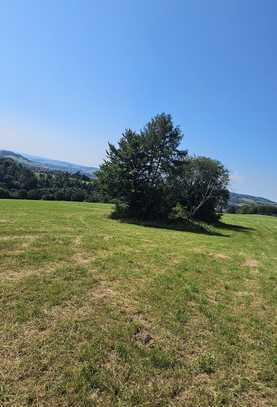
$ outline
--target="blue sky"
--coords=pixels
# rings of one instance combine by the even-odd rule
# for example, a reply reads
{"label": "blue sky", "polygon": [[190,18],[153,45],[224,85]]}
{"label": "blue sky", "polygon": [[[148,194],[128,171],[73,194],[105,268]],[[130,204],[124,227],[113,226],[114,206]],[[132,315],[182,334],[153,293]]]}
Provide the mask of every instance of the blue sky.
{"label": "blue sky", "polygon": [[232,172],[232,190],[240,192],[256,194],[277,200],[276,164],[277,140],[277,2],[273,0],[147,0],[83,0],[35,1],[3,0],[1,4],[0,23],[0,49],[1,53],[0,74],[0,147],[85,164],[99,164],[104,157],[107,141],[116,142],[126,126],[139,130],[154,114],[161,112],[171,113],[175,123],[180,125],[184,133],[183,147],[193,153],[219,158]]}

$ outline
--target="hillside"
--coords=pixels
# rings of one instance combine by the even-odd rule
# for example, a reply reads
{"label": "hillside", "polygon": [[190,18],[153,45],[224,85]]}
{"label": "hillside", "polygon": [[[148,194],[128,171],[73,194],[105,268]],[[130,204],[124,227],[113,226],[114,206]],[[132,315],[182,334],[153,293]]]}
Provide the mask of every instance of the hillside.
{"label": "hillside", "polygon": [[276,286],[277,218],[242,215],[225,215],[223,224],[207,233],[195,233],[129,224],[110,219],[111,205],[36,201],[2,200],[0,204],[0,268],[1,272],[0,323],[3,328],[0,332],[1,366],[0,404],[6,407],[43,406],[105,407],[122,406],[250,407],[255,406],[271,407],[277,405],[276,386],[276,321]]}
{"label": "hillside", "polygon": [[58,170],[67,172],[72,173],[80,172],[82,174],[89,176],[93,175],[93,173],[98,169],[95,167],[91,167],[72,163],[64,161],[50,159],[41,157],[24,154],[24,156],[33,162],[36,162],[46,167],[50,170]]}
{"label": "hillside", "polygon": [[11,151],[5,150],[0,150],[0,158],[7,158],[12,159],[21,164],[30,167],[28,166],[33,166],[34,164],[32,161],[22,155]]}
{"label": "hillside", "polygon": [[277,205],[277,203],[265,198],[252,196],[253,195],[242,194],[231,192],[230,195],[229,205],[239,206],[240,205],[252,203],[259,205],[264,205],[268,204],[271,205]]}
{"label": "hillside", "polygon": [[72,173],[50,170],[43,170],[27,165],[22,164],[21,155],[15,156],[11,155],[8,159],[6,154],[6,158],[0,158],[0,198],[27,199],[33,199],[73,201],[99,201],[99,195],[96,190],[93,180],[88,176],[77,173]]}
{"label": "hillside", "polygon": [[46,170],[57,171],[62,171],[72,173],[80,172],[81,174],[86,175],[91,177],[97,169],[96,167],[90,167],[82,165],[75,164],[63,161],[56,160],[24,154],[20,154],[5,150],[0,150],[0,158],[11,158],[24,165],[33,168],[38,168]]}

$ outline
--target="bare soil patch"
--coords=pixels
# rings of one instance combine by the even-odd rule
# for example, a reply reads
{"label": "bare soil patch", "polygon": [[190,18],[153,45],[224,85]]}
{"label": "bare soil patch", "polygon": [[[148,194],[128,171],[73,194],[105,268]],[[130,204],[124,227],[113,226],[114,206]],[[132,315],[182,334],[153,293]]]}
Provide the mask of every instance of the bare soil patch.
{"label": "bare soil patch", "polygon": [[244,264],[245,267],[248,267],[252,269],[257,269],[259,266],[259,262],[257,260],[253,259],[247,259]]}

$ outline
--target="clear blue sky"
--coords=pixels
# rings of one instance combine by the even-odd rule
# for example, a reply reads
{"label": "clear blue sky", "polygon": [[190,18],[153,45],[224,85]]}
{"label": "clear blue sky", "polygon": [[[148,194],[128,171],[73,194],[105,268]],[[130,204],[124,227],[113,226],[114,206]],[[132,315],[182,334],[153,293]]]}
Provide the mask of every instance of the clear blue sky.
{"label": "clear blue sky", "polygon": [[99,164],[104,157],[107,141],[116,142],[125,127],[139,129],[157,112],[171,112],[176,124],[180,125],[184,133],[183,147],[194,153],[219,158],[232,172],[232,190],[260,195],[277,200],[277,0],[271,0],[102,0],[43,0],[2,0],[1,4],[0,23],[0,49],[1,53],[0,74],[0,147],[85,164]]}

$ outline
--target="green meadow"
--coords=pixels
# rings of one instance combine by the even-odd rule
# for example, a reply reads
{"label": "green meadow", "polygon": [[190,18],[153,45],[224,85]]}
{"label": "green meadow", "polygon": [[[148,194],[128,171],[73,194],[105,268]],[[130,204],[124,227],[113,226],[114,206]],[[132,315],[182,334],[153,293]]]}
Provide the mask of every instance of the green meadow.
{"label": "green meadow", "polygon": [[6,200],[0,200],[0,323],[0,406],[19,407],[31,406],[76,407],[105,406],[139,406],[230,407],[277,406],[277,323],[276,319],[277,291],[277,218],[254,215],[225,215],[221,226],[209,228],[209,233],[194,232],[123,223],[110,218],[111,205],[101,204]]}

